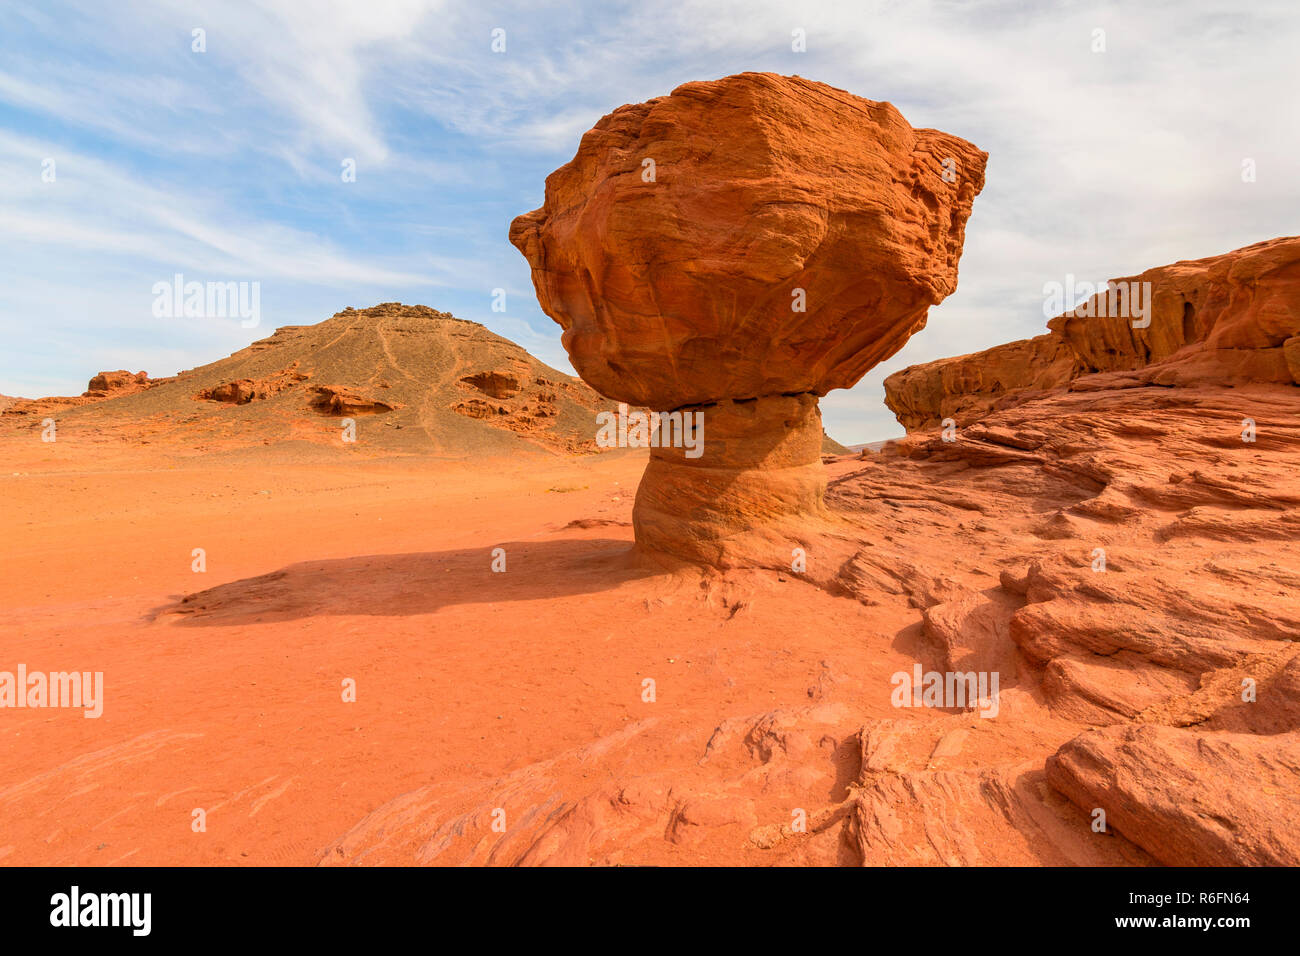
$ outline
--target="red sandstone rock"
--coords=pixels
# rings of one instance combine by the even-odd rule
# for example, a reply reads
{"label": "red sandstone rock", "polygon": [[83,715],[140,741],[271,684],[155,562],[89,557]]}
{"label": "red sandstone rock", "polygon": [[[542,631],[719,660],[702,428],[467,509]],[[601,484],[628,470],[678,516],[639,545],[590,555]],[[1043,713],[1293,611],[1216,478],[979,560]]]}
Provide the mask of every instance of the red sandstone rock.
{"label": "red sandstone rock", "polygon": [[0,415],[38,417],[133,394],[168,380],[151,380],[146,372],[131,373],[125,370],[100,372],[88,382],[88,389],[79,396],[51,396],[35,399],[0,396]]}
{"label": "red sandstone rock", "polygon": [[[703,406],[706,452],[691,464],[658,450],[638,496],[637,537],[642,547],[715,563],[744,551],[731,539],[786,514],[819,514],[822,489],[818,395],[853,384],[924,325],[927,309],[954,291],[966,220],[983,183],[986,154],[956,136],[910,126],[894,107],[800,78],[748,73],[719,80],[686,84],[668,96],[613,111],[584,136],[575,159],[548,177],[544,207],[515,219],[509,237],[529,261],[541,307],[564,328],[563,343],[582,378],[606,397],[661,411]],[[727,403],[754,402],[747,410]]]}
{"label": "red sandstone rock", "polygon": [[333,415],[372,414],[381,414],[402,407],[399,403],[381,400],[368,391],[351,387],[324,385],[313,386],[314,396],[311,403],[314,407]]}
{"label": "red sandstone rock", "polygon": [[268,392],[259,388],[259,384],[250,379],[242,379],[236,381],[224,382],[212,387],[204,389],[195,395],[195,400],[205,400],[237,405],[246,404],[259,397],[267,397]]}
{"label": "red sandstone rock", "polygon": [[[481,510],[479,543],[556,522],[509,550],[516,574],[492,575],[482,550],[449,518],[442,552],[422,539],[435,520],[375,551],[374,530],[356,530],[350,559],[322,561],[305,545],[299,562],[269,572],[250,559],[225,582],[183,600],[156,625],[233,633],[245,648],[268,647],[262,629],[302,619],[304,640],[348,641],[359,615],[376,615],[426,662],[389,659],[384,685],[408,684],[390,699],[426,700],[431,688],[406,672],[442,675],[448,698],[426,705],[448,719],[470,713],[443,753],[422,749],[408,709],[385,726],[402,745],[370,756],[373,797],[283,770],[284,752],[266,755],[266,772],[234,762],[254,784],[240,838],[258,854],[327,846],[322,863],[1091,865],[1294,862],[1300,676],[1300,402],[1292,384],[1153,386],[1111,371],[1000,409],[958,430],[955,442],[917,433],[897,443],[897,453],[836,462],[828,471],[827,523],[789,522],[808,558],[803,574],[743,570],[648,574],[625,564],[628,471],[601,472],[630,458],[595,463],[590,489],[528,482],[527,468],[496,486],[554,502],[555,511]],[[505,399],[514,366],[505,353],[466,352],[484,334],[468,323],[450,323],[451,357],[437,379],[424,372],[434,339],[415,334],[429,316],[397,313],[375,327],[354,312],[315,331],[346,362],[394,361],[379,378],[341,376],[349,365],[317,364],[313,381],[371,382],[376,395],[400,394],[423,413],[460,401],[530,405],[567,385],[545,372]],[[132,749],[87,771],[73,740],[61,767],[0,797],[0,817],[25,823],[16,853],[41,862],[94,861],[105,835],[79,832],[49,844],[59,810],[53,795],[100,782],[96,819],[130,820],[131,798],[113,785],[124,759],[154,795],[180,792],[193,767],[224,756],[182,735],[160,745],[146,734],[138,747],[159,748],[151,766]],[[784,426],[811,407],[807,394],[779,403],[720,401],[712,413],[737,462],[801,460],[808,429]],[[924,669],[1000,673],[999,710],[989,718],[967,705],[901,710],[891,697],[893,671]],[[723,523],[706,496],[752,477],[760,482],[735,499],[753,514],[784,469],[712,471],[689,459],[651,464],[702,475],[678,485],[701,530]],[[266,378],[285,366],[284,352],[263,344],[250,359],[95,408],[119,411],[223,381]],[[482,632],[496,626],[504,648],[486,692],[454,690],[482,676]],[[197,411],[233,420],[281,402],[301,408],[308,386],[261,403]],[[43,510],[86,499],[60,479],[32,497]],[[95,517],[104,541],[135,527],[111,508]],[[267,510],[258,525],[268,542],[300,525]],[[782,407],[780,441],[744,422]],[[288,738],[302,720],[292,695],[277,717]],[[659,705],[636,700],[644,675],[659,679]],[[19,607],[15,632],[56,619]],[[302,805],[336,810],[325,822],[297,823]],[[194,710],[158,715],[153,704],[136,709],[159,727]],[[338,645],[371,662],[373,640]],[[430,431],[477,424],[448,413]],[[474,607],[527,609],[488,621]],[[156,840],[143,851],[167,860],[175,845]],[[1260,423],[1254,442],[1242,441],[1243,417]],[[382,528],[402,500],[384,494]],[[1095,808],[1107,810],[1106,832],[1091,830]],[[175,484],[183,501],[194,494],[190,475]],[[29,419],[20,442],[39,448]],[[406,516],[428,511],[423,493]],[[100,569],[105,594],[119,582]],[[466,484],[497,479],[470,471]],[[701,552],[720,543],[701,532]],[[422,641],[433,625],[446,640]]]}
{"label": "red sandstone rock", "polygon": [[950,418],[961,424],[979,419],[996,408],[1001,397],[1041,394],[1067,383],[1077,372],[1077,359],[1068,345],[1057,336],[1045,334],[1031,339],[1016,341],[981,352],[949,358],[907,368],[885,379],[886,402],[904,428],[915,430],[938,426],[943,419]]}
{"label": "red sandstone rock", "polygon": [[1049,321],[1049,334],[1000,346],[981,352],[914,366],[891,375],[885,380],[886,402],[908,430],[932,428],[949,416],[962,425],[1000,408],[1035,398],[1054,388],[1097,389],[1149,384],[1168,386],[1201,384],[1300,383],[1300,237],[1267,240],[1218,256],[1149,269],[1139,275],[1111,280],[1112,286],[1150,283],[1150,316],[1115,315],[1107,294],[1100,293],[1079,307]]}
{"label": "red sandstone rock", "polygon": [[1300,788],[1295,787],[1300,770],[1300,732],[1267,736],[1202,732],[1150,725],[1108,727],[1076,737],[1046,762],[1048,781],[1091,815],[1095,809],[1105,810],[1107,827],[1118,831],[1168,866],[1300,866],[1300,831],[1293,825],[1300,811]]}
{"label": "red sandstone rock", "polygon": [[1149,328],[1136,328],[1128,317],[1075,314],[1101,311],[1087,306],[1049,321],[1049,328],[1065,339],[1088,372],[1143,371],[1138,380],[1160,385],[1255,382],[1298,383],[1300,379],[1290,373],[1284,353],[1284,342],[1300,334],[1300,236],[1268,240],[1218,256],[1150,269],[1136,276],[1112,280],[1112,284],[1151,283],[1152,305]]}
{"label": "red sandstone rock", "polygon": [[147,387],[150,381],[148,375],[142,371],[134,374],[124,370],[100,372],[89,381],[87,390],[82,397],[104,397],[110,395],[125,394],[138,390],[142,387]]}
{"label": "red sandstone rock", "polygon": [[[1295,689],[1300,686],[1300,557],[1287,544],[1300,538],[1299,404],[1293,386],[1278,384],[1099,387],[1084,391],[1059,390],[991,414],[957,431],[954,442],[915,434],[903,442],[909,457],[869,461],[863,471],[836,484],[829,503],[836,512],[851,507],[855,525],[873,524],[877,536],[838,575],[848,593],[879,601],[880,581],[855,572],[867,561],[899,578],[898,589],[920,595],[925,629],[937,666],[950,669],[971,658],[1029,684],[1057,720],[1109,728],[1071,740],[1047,765],[1047,783],[1082,808],[1078,831],[1089,834],[1092,809],[1106,809],[1109,828],[1166,864],[1252,865],[1294,861],[1299,850],[1290,825],[1300,772],[1295,743],[1300,721]],[[975,579],[998,569],[1000,588],[977,591],[960,588],[957,567],[932,556],[973,546]],[[1250,441],[1242,441],[1243,418],[1269,423]],[[1014,671],[1005,658],[1011,643],[1025,662]],[[902,552],[886,545],[892,538],[908,543]]]}
{"label": "red sandstone rock", "polygon": [[[1105,865],[1294,863],[1300,716],[1300,608],[1300,557],[1291,520],[1300,508],[1300,406],[1290,385],[1140,388],[1055,393],[991,415],[950,442],[912,440],[912,454],[838,463],[826,498],[837,535],[808,533],[808,573],[799,576],[736,571],[680,578],[717,616],[718,642],[749,641],[766,610],[809,584],[861,604],[862,640],[846,641],[829,664],[787,657],[788,636],[780,627],[758,631],[777,672],[802,667],[814,706],[673,727],[632,721],[590,746],[489,778],[447,779],[391,798],[325,851],[323,863],[576,864],[728,859],[783,865]],[[893,710],[887,656],[897,651],[938,671],[992,671],[1001,674],[1000,710],[987,720],[975,710]],[[286,584],[280,597],[259,583],[257,597],[235,590],[230,606],[258,619],[300,591]],[[1252,444],[1237,436],[1242,414],[1269,424]],[[806,810],[806,829],[791,828],[791,808]],[[1092,830],[1095,808],[1106,810],[1106,832]],[[1092,570],[1097,546],[1108,553],[1105,572]],[[497,807],[515,824],[493,830]],[[664,608],[691,598],[661,594]],[[871,651],[857,660],[840,656],[863,646]]]}

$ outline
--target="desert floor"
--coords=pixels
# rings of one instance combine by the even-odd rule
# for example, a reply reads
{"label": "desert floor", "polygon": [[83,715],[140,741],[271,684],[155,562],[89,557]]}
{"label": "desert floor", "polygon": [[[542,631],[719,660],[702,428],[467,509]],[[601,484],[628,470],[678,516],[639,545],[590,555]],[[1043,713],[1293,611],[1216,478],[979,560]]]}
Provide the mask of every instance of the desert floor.
{"label": "desert floor", "polygon": [[[103,671],[104,715],[89,720],[77,709],[10,709],[0,727],[0,859],[6,864],[313,864],[331,842],[384,802],[433,781],[489,781],[653,717],[659,727],[647,758],[671,764],[690,751],[703,753],[712,729],[726,718],[809,701],[810,689],[827,669],[881,682],[913,660],[893,635],[904,622],[869,619],[860,605],[789,577],[748,598],[741,614],[698,581],[628,566],[632,495],[645,462],[638,454],[540,464],[536,459],[467,464],[431,460],[274,463],[90,450],[26,440],[6,446],[0,580],[2,669]],[[718,845],[659,842],[638,859],[673,863],[763,856],[739,830]],[[182,595],[215,587],[220,605],[199,624],[178,611]],[[878,689],[856,703],[859,710],[890,710]],[[506,573],[491,572],[493,548],[506,549]],[[642,702],[642,680],[656,679],[656,701]],[[206,550],[206,573],[192,571],[194,548]],[[266,600],[267,574],[289,586]],[[596,762],[586,772],[607,777],[621,768]],[[206,812],[206,833],[191,828],[195,807]],[[343,702],[344,679],[356,680],[356,702]]]}

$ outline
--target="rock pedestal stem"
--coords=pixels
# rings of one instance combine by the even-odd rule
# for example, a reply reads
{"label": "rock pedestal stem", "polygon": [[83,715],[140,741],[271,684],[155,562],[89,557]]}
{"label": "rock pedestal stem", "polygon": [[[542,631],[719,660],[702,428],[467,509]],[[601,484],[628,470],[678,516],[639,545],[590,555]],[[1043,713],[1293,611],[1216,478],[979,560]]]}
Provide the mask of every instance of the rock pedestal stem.
{"label": "rock pedestal stem", "polygon": [[[632,519],[639,548],[709,565],[725,566],[741,555],[763,564],[785,564],[798,542],[788,536],[788,529],[825,514],[826,473],[820,457],[823,433],[817,398],[807,393],[725,401],[682,409],[684,420],[696,423],[699,457],[691,457],[694,449],[683,447],[654,448],[638,490]],[[770,556],[754,554],[769,549]]]}

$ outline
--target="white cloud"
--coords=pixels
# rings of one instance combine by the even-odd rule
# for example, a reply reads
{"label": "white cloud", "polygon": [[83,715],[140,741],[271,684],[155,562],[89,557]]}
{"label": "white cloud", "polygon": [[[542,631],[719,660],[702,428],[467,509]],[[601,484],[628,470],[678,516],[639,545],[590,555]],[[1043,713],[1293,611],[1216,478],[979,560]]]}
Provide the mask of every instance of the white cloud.
{"label": "white cloud", "polygon": [[125,172],[102,160],[62,150],[54,150],[55,182],[41,182],[39,174],[43,160],[51,153],[48,145],[0,132],[0,178],[15,185],[5,208],[0,208],[0,227],[8,241],[32,242],[109,257],[136,256],[158,263],[223,276],[277,277],[329,285],[384,283],[407,286],[444,284],[428,272],[407,271],[343,253],[322,238],[272,222],[251,219],[233,220],[229,207],[216,207],[180,190],[169,190],[140,183]]}

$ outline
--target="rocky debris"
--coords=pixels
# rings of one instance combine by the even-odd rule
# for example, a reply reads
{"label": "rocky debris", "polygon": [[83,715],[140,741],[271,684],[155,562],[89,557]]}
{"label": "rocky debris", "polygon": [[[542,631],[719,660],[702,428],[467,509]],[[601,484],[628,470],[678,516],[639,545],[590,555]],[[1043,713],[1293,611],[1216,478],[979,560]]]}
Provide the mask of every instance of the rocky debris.
{"label": "rocky debris", "polygon": [[234,405],[243,405],[256,400],[264,401],[286,390],[299,386],[310,378],[310,374],[299,370],[300,362],[296,360],[288,366],[264,378],[254,380],[249,378],[227,381],[202,389],[193,396],[195,401],[210,401]]}
{"label": "rocky debris", "polygon": [[[200,390],[194,397],[196,401],[203,400],[236,405],[246,404],[259,396],[257,383],[247,379],[234,382],[224,382],[212,387]],[[260,397],[267,397],[267,393],[263,392]]]}
{"label": "rocky debris", "polygon": [[583,137],[575,158],[548,177],[544,206],[513,221],[509,237],[529,261],[541,308],[564,328],[563,343],[581,377],[604,396],[636,406],[702,416],[706,451],[689,460],[676,449],[656,449],[638,494],[634,522],[641,549],[707,563],[764,563],[770,539],[790,536],[781,524],[820,517],[824,482],[818,396],[853,384],[924,325],[927,309],[954,291],[966,220],[983,183],[986,154],[953,135],[911,127],[894,107],[800,78],[750,73],[685,85],[667,96],[614,110]]}
{"label": "rocky debris", "polygon": [[528,380],[511,371],[507,372],[501,371],[487,371],[464,377],[459,381],[495,399],[509,399],[517,395]]}
{"label": "rocky debris", "polygon": [[[550,428],[559,414],[561,394],[581,400],[587,398],[570,383],[535,377],[532,370],[523,362],[513,361],[495,369],[482,371],[460,379],[460,388],[475,395],[454,403],[449,407],[457,414],[484,421],[496,427],[522,434],[527,434]],[[592,422],[593,437],[597,428],[593,415]]]}
{"label": "rocky debris", "polygon": [[509,414],[509,410],[505,405],[497,404],[477,398],[459,402],[451,406],[453,411],[466,417],[483,420],[491,419],[497,416],[504,416]]}
{"label": "rocky debris", "polygon": [[1048,322],[1050,333],[972,354],[909,367],[886,378],[886,403],[909,431],[936,427],[947,417],[962,425],[1065,386],[1078,390],[1112,389],[1144,385],[1183,386],[1199,384],[1300,383],[1300,236],[1260,242],[1222,255],[1153,268],[1138,275],[1110,280],[1110,287],[1131,289],[1150,284],[1149,314],[1137,316],[1133,305],[1120,305],[1117,294],[1106,290]]}

